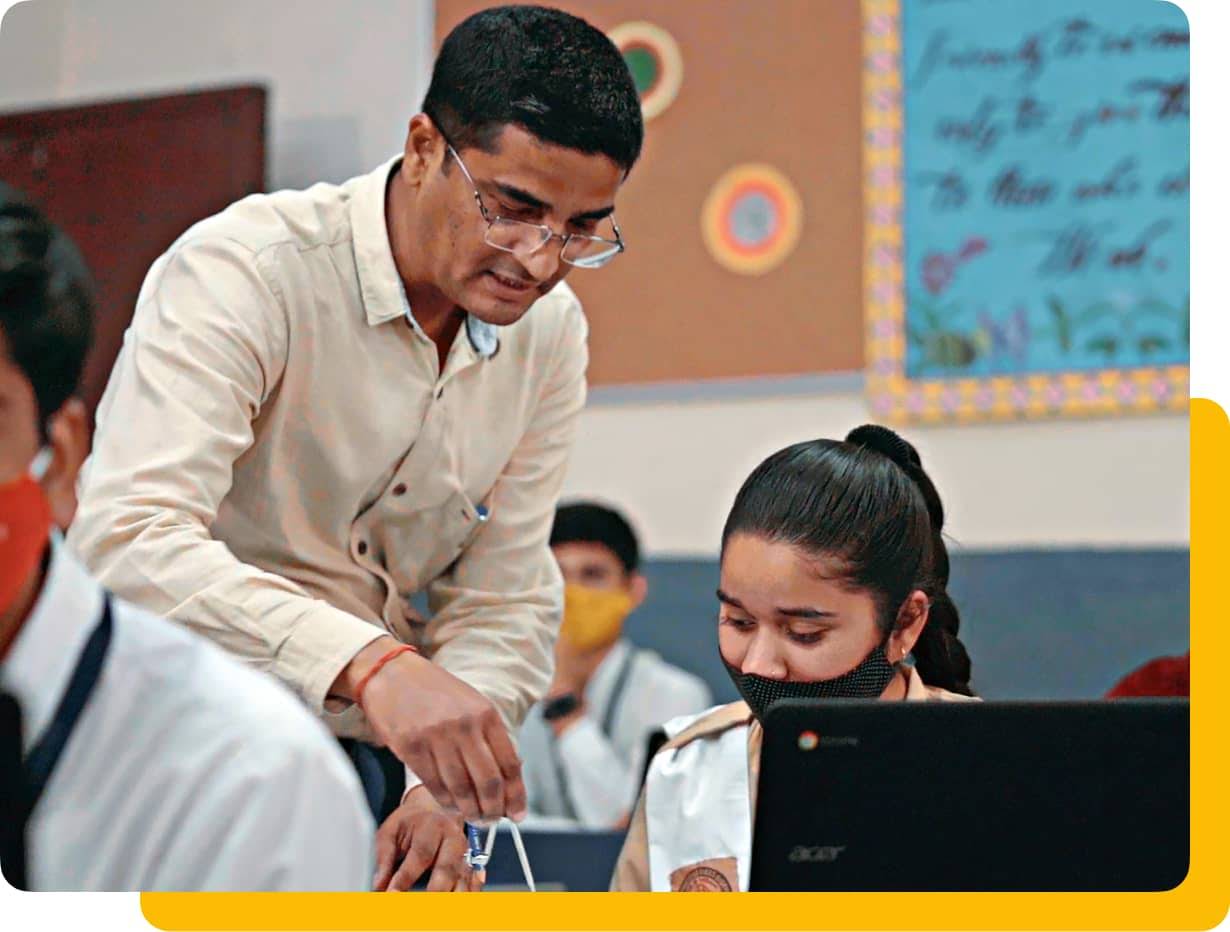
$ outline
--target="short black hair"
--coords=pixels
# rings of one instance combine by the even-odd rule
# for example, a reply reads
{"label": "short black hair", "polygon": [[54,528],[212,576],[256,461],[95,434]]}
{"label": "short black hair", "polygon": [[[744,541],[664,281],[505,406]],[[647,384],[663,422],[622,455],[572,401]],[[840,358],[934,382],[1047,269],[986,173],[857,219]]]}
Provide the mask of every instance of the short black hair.
{"label": "short black hair", "polygon": [[644,132],[640,103],[633,78],[620,52],[606,35],[579,17],[541,6],[503,6],[487,9],[470,16],[451,31],[441,47],[422,109],[456,148],[474,147],[490,152],[504,126],[516,124],[544,142],[587,153],[605,155],[628,172],[640,154]]}
{"label": "short black hair", "polygon": [[77,390],[93,335],[93,284],[85,262],[71,240],[20,194],[6,185],[0,185],[0,331],[9,356],[31,383],[39,411],[40,430],[44,430],[48,420]]}
{"label": "short black hair", "polygon": [[636,535],[627,519],[621,514],[613,509],[595,502],[582,501],[565,504],[557,509],[549,541],[550,545],[576,542],[600,544],[607,547],[618,559],[627,573],[636,572],[640,562],[640,549]]}

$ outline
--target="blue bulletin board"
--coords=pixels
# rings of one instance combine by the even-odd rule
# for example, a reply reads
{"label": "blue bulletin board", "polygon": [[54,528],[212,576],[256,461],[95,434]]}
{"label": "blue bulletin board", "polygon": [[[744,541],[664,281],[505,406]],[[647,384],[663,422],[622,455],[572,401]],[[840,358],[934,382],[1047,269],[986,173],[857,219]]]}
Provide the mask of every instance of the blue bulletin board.
{"label": "blue bulletin board", "polygon": [[1187,20],[1177,6],[1153,0],[864,0],[866,132],[868,383],[872,406],[879,416],[909,421],[1106,413],[1186,408],[1189,347],[1189,49]]}

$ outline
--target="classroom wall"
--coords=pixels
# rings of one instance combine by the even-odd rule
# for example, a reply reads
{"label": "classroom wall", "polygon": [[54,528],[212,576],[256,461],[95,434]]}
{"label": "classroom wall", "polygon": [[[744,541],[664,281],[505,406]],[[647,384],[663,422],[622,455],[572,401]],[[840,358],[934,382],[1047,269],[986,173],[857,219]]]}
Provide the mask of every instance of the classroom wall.
{"label": "classroom wall", "polygon": [[[908,429],[945,498],[954,545],[954,591],[971,600],[966,625],[990,694],[1096,694],[1112,674],[1139,657],[1184,646],[1187,626],[1188,428],[1185,416]],[[0,111],[246,81],[270,86],[270,180],[274,188],[340,180],[371,167],[400,149],[405,123],[424,91],[431,64],[434,6],[425,0],[365,0],[360,4],[270,0],[38,0],[13,7],[0,30]],[[718,534],[738,485],[760,458],[788,443],[815,436],[837,436],[870,418],[855,374],[842,377],[595,389],[583,418],[564,493],[608,498],[628,511],[643,534],[656,594],[633,621],[633,632],[671,657],[696,658],[698,639],[707,639]]]}
{"label": "classroom wall", "polygon": [[[901,428],[905,436],[915,443],[947,506],[949,535],[963,547],[985,550],[1049,547],[1186,548],[1188,540],[1188,417],[1162,415],[1133,418],[1020,422],[997,425]],[[565,489],[566,497],[600,496],[621,504],[640,527],[649,553],[674,556],[710,556],[716,554],[721,527],[739,485],[761,459],[787,444],[817,437],[838,437],[872,417],[859,391],[789,390],[791,383],[748,384],[659,388],[656,393],[597,389],[582,422]]]}
{"label": "classroom wall", "polygon": [[[278,0],[220,0],[206,4],[175,0],[36,0],[10,9],[0,30],[0,108],[11,109],[249,80],[270,84],[270,176],[273,187],[341,179],[370,167],[400,147],[404,124],[426,86],[432,55],[434,5],[426,0],[367,0],[355,6],[312,0],[289,5]],[[985,548],[1086,545],[1121,547],[1185,546],[1187,541],[1187,421],[1182,416],[1105,421],[1065,421],[911,430],[950,507],[950,533],[967,546]],[[739,482],[763,455],[798,438],[836,435],[870,418],[858,389],[788,381],[752,382],[687,388],[597,389],[583,421],[565,492],[601,495],[624,504],[640,524],[652,554],[703,556],[713,554],[722,520]]]}
{"label": "classroom wall", "polygon": [[[665,380],[724,378],[857,370],[862,365],[862,139],[860,94],[862,61],[860,0],[687,0],[652,4],[643,0],[568,0],[567,8],[605,31],[647,19],[674,39],[682,59],[682,84],[674,104],[647,123],[644,149],[618,202],[617,216],[629,252],[598,275],[575,275],[572,281],[586,303],[592,334],[590,380],[597,385],[630,385]],[[705,206],[718,181],[736,165],[770,165],[796,191],[801,216],[799,241],[780,265],[763,275],[738,274],[714,260],[702,234]],[[436,36],[441,39],[464,18],[504,0],[437,0]],[[758,307],[773,307],[773,326],[765,327]]]}
{"label": "classroom wall", "polygon": [[269,180],[273,188],[306,186],[316,181],[340,181],[370,168],[401,150],[408,121],[425,91],[432,58],[433,4],[427,0],[364,0],[356,4],[309,0],[209,0],[38,0],[18,4],[6,14],[0,34],[0,111],[243,82],[266,83],[270,88]]}

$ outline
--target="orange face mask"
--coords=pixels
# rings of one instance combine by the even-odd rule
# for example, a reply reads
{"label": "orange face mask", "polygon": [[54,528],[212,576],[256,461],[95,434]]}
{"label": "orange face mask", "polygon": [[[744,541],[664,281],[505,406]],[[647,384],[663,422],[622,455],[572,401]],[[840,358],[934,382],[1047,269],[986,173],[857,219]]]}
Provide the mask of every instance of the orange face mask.
{"label": "orange face mask", "polygon": [[566,584],[565,589],[565,602],[563,623],[560,632],[560,639],[575,650],[584,652],[608,646],[616,641],[620,635],[623,623],[633,606],[632,598],[626,591],[618,590],[597,589],[575,584]]}
{"label": "orange face mask", "polygon": [[17,480],[0,485],[0,614],[7,612],[43,556],[50,534],[52,515],[50,504],[38,480],[28,473]]}

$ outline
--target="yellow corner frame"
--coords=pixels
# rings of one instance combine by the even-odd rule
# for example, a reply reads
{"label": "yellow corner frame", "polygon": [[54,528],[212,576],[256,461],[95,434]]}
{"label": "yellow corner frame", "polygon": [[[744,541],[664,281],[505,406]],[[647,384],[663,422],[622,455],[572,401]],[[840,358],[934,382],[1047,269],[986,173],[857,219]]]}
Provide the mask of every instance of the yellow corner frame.
{"label": "yellow corner frame", "polygon": [[1227,701],[1213,673],[1230,653],[1230,628],[1220,616],[1222,581],[1230,552],[1223,530],[1230,525],[1230,489],[1223,465],[1230,460],[1230,422],[1218,404],[1198,398],[1191,403],[1192,558],[1191,563],[1192,719],[1191,786],[1191,868],[1185,881],[1173,890],[1155,893],[847,893],[757,893],[702,897],[666,894],[553,893],[530,896],[516,893],[458,894],[142,894],[141,906],[148,921],[165,930],[577,930],[800,930],[823,929],[866,930],[1158,930],[1209,929],[1221,922],[1230,906],[1230,805],[1223,787],[1228,757],[1223,730]]}

